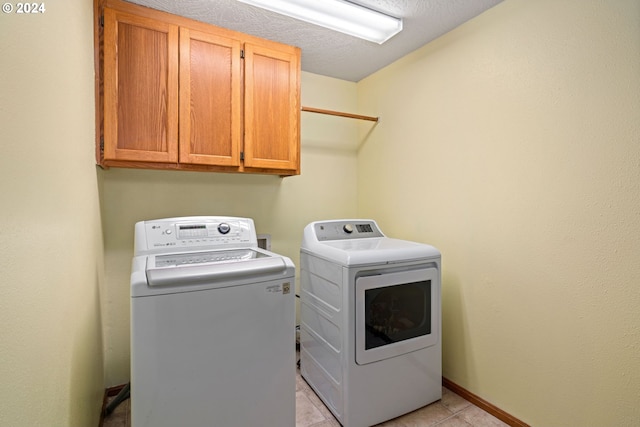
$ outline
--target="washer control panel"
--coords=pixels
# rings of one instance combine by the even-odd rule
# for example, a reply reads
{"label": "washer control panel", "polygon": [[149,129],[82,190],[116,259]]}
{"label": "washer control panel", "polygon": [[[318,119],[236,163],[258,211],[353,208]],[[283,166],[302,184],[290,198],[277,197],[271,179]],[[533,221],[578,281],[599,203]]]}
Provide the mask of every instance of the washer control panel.
{"label": "washer control panel", "polygon": [[239,248],[244,247],[257,247],[257,239],[253,220],[248,218],[224,217],[184,217],[144,221],[136,224],[136,233],[135,250],[136,254],[152,252],[160,252],[177,248],[197,248],[201,247],[223,249],[229,247]]}
{"label": "washer control panel", "polygon": [[340,240],[351,239],[374,238],[384,237],[374,220],[338,220],[334,221],[319,222],[314,224],[314,231],[318,241]]}

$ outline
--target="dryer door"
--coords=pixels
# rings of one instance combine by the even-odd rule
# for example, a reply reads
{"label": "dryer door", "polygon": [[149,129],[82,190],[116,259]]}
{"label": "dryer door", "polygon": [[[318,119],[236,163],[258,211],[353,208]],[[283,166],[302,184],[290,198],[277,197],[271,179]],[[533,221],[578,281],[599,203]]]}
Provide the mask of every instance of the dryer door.
{"label": "dryer door", "polygon": [[356,311],[356,362],[361,365],[370,363],[404,354],[436,344],[439,339],[440,323],[440,287],[438,270],[434,268],[423,269],[356,278]]}

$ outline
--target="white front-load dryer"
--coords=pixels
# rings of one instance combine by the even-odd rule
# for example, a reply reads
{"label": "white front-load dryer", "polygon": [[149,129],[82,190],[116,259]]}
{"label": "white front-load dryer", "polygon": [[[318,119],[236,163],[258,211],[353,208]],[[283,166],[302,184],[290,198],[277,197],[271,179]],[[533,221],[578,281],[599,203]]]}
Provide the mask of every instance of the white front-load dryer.
{"label": "white front-load dryer", "polygon": [[305,227],[300,255],[301,313],[300,341],[301,374],[344,427],[365,427],[374,425],[410,412],[440,399],[442,395],[441,328],[441,253],[430,245],[385,237],[374,220],[356,220],[315,221]]}

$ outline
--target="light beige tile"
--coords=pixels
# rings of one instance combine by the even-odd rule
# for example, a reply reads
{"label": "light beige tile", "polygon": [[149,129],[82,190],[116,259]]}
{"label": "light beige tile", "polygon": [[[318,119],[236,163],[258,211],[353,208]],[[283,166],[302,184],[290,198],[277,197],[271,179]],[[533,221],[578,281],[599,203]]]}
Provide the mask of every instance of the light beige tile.
{"label": "light beige tile", "polygon": [[[128,399],[119,404],[108,417],[104,418],[103,427],[130,427],[130,400]],[[111,402],[115,397],[111,397],[107,402]]]}
{"label": "light beige tile", "polygon": [[308,427],[326,420],[317,407],[312,403],[304,392],[300,391],[296,393],[296,427]]}
{"label": "light beige tile", "polygon": [[472,405],[458,413],[458,416],[462,418],[467,422],[475,427],[508,427],[508,425],[490,414],[479,408]]}
{"label": "light beige tile", "polygon": [[[403,416],[378,425],[375,427],[426,427],[430,426],[443,427],[508,427],[506,424],[447,389],[443,387],[443,395],[442,400]],[[297,374],[296,381],[296,427],[341,427],[331,413],[303,379]],[[111,415],[104,420],[103,427],[130,427],[130,400],[125,400],[114,411]]]}
{"label": "light beige tile", "polygon": [[341,427],[340,423],[334,420],[326,420],[328,421],[323,421],[319,423],[315,424],[309,427]]}
{"label": "light beige tile", "polygon": [[393,419],[377,425],[374,427],[406,427],[406,425],[401,422],[400,418],[397,418]]}
{"label": "light beige tile", "polygon": [[452,412],[456,413],[467,407],[471,405],[470,402],[442,386],[442,398],[441,403],[448,409]]}
{"label": "light beige tile", "polygon": [[397,419],[400,425],[407,427],[423,427],[432,426],[445,419],[452,416],[452,412],[439,402],[436,402],[412,412]]}
{"label": "light beige tile", "polygon": [[305,393],[311,402],[320,412],[326,419],[330,420],[334,420],[335,418],[331,412],[313,390],[309,386]]}
{"label": "light beige tile", "polygon": [[309,391],[310,387],[302,377],[299,373],[296,376],[296,391]]}
{"label": "light beige tile", "polygon": [[454,416],[452,417],[447,419],[438,424],[437,423],[437,427],[473,427],[472,425],[468,423],[458,416]]}

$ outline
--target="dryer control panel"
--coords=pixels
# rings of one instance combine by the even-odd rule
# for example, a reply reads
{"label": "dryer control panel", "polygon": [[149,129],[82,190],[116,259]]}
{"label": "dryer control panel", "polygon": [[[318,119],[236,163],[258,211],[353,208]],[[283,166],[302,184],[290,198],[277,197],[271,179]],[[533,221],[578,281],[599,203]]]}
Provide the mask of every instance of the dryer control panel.
{"label": "dryer control panel", "polygon": [[143,221],[136,224],[135,246],[134,251],[135,255],[164,252],[171,252],[177,249],[183,250],[204,248],[211,249],[222,249],[230,247],[237,248],[245,248],[257,247],[257,239],[253,220],[248,218],[224,217],[183,217]]}
{"label": "dryer control panel", "polygon": [[333,221],[319,222],[314,225],[314,231],[318,241],[342,240],[349,239],[375,238],[384,237],[382,233],[374,220],[339,220]]}

